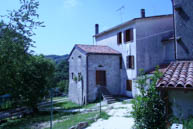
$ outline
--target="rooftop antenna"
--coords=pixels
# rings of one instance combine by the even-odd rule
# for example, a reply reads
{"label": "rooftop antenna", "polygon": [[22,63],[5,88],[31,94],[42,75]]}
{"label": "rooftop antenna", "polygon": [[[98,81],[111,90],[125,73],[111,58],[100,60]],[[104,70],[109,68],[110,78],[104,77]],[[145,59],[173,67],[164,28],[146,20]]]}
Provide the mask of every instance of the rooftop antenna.
{"label": "rooftop antenna", "polygon": [[123,21],[123,13],[125,12],[123,12],[125,8],[125,6],[122,6],[115,11],[120,13],[121,20],[121,24]]}

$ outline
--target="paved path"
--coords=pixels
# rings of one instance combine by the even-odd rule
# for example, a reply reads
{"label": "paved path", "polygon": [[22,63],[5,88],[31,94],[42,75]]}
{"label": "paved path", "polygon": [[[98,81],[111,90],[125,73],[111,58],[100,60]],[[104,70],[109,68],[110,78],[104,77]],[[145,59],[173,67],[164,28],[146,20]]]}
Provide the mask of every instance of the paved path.
{"label": "paved path", "polygon": [[91,126],[85,129],[131,129],[134,123],[134,119],[130,117],[130,113],[132,110],[132,105],[128,103],[129,104],[124,104],[120,102],[116,102],[118,103],[111,104],[102,108],[104,111],[105,109],[110,116],[111,114],[111,116],[108,120],[98,119],[95,123],[91,124]]}

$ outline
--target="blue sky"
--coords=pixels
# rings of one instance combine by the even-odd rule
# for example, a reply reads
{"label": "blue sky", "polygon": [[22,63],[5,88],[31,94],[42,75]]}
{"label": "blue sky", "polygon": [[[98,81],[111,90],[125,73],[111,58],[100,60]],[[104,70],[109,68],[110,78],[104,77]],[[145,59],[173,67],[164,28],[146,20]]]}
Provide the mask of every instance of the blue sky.
{"label": "blue sky", "polygon": [[[146,16],[158,15],[165,14],[172,14],[172,7],[171,0],[41,0],[38,12],[40,16],[40,20],[45,22],[45,28],[39,28],[35,30],[36,34],[33,38],[36,42],[34,50],[36,54],[46,54],[44,55],[52,54],[61,55],[68,54],[71,50],[75,44],[92,44],[93,42],[92,37],[94,33],[94,25],[98,22],[100,32],[110,28],[121,23],[140,16],[140,9],[145,7],[146,11]],[[2,0],[0,6],[0,15],[7,14],[6,10],[18,9],[19,5],[19,0]],[[122,15],[120,15],[120,11],[116,10],[123,6],[125,7],[122,10]]]}

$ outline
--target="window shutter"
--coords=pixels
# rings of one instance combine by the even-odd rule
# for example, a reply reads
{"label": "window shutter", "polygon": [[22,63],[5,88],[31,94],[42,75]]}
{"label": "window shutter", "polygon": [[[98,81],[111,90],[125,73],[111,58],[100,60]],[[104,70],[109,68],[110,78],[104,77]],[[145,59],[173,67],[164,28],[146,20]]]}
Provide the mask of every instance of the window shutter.
{"label": "window shutter", "polygon": [[134,69],[134,56],[131,56],[131,68]]}
{"label": "window shutter", "polygon": [[127,68],[134,69],[134,56],[127,56]]}
{"label": "window shutter", "polygon": [[119,32],[117,35],[117,43],[118,45],[122,43],[122,32]]}
{"label": "window shutter", "polygon": [[130,40],[128,41],[133,41],[133,29],[134,28],[130,29]]}
{"label": "window shutter", "polygon": [[96,71],[96,84],[100,84],[100,75],[99,71]]}
{"label": "window shutter", "polygon": [[119,32],[117,35],[117,44],[119,44]]}
{"label": "window shutter", "polygon": [[72,79],[74,79],[74,73],[70,73],[72,74]]}
{"label": "window shutter", "polygon": [[124,42],[126,42],[126,38],[127,34],[125,30],[124,32]]}

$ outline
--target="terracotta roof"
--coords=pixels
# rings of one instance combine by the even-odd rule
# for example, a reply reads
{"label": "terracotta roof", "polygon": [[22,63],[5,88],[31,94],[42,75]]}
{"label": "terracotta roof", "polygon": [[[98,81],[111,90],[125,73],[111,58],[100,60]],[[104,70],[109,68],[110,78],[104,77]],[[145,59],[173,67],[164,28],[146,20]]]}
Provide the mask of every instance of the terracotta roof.
{"label": "terracotta roof", "polygon": [[159,88],[184,88],[182,89],[186,88],[188,89],[192,88],[193,90],[193,61],[176,61],[178,62],[173,62],[169,65],[162,78],[158,81],[157,86]]}
{"label": "terracotta roof", "polygon": [[75,46],[79,48],[87,54],[91,54],[89,53],[96,54],[111,54],[120,55],[121,53],[111,48],[111,47],[99,45],[88,45],[78,44]]}

